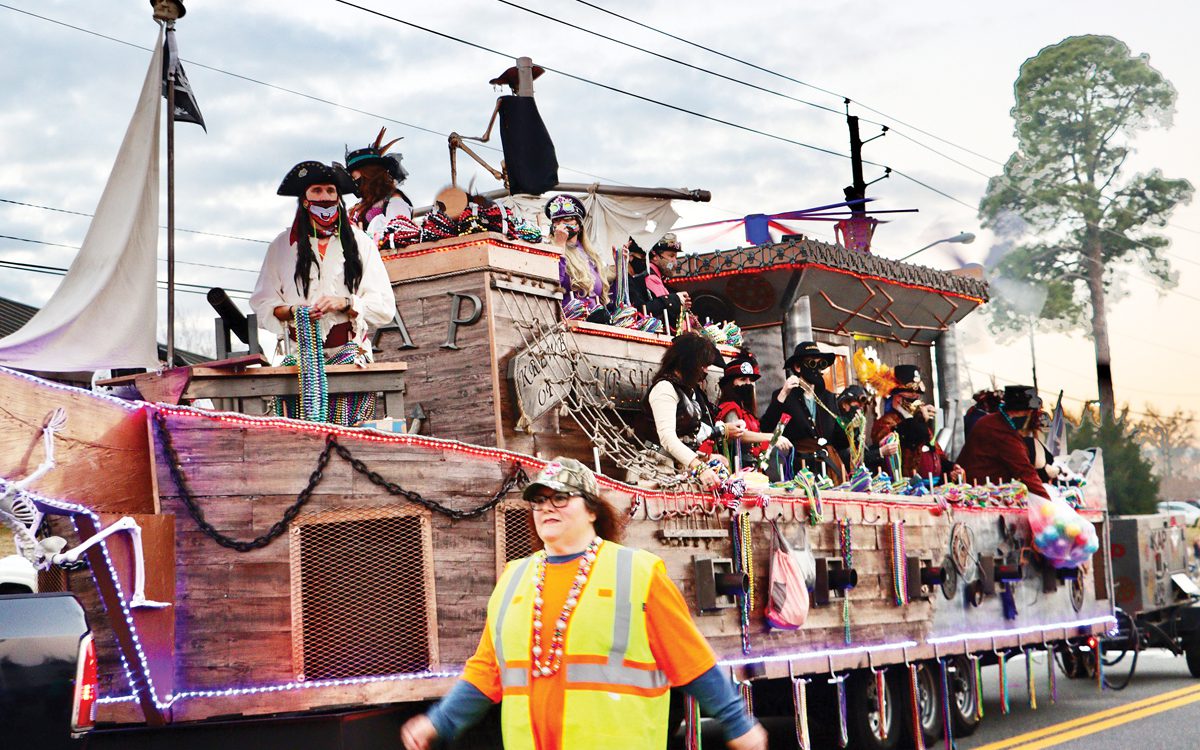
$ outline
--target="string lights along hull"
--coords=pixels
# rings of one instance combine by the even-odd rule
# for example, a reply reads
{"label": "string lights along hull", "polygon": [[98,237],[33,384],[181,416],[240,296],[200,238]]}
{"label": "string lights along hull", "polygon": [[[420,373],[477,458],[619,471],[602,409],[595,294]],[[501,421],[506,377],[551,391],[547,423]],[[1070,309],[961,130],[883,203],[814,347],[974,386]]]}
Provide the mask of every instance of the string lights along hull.
{"label": "string lights along hull", "polygon": [[[123,478],[122,488],[98,483],[69,486],[48,476],[27,491],[52,517],[54,530],[72,542],[129,514],[142,524],[147,567],[146,598],[171,604],[158,610],[131,606],[133,551],[126,535],[113,535],[89,557],[89,568],[70,572],[64,585],[85,603],[100,655],[100,724],[179,723],[235,714],[248,716],[432,700],[446,691],[477,644],[489,595],[505,562],[529,554],[531,534],[518,488],[546,459],[506,450],[442,439],[110,399],[3,370],[0,391],[13,407],[2,415],[9,438],[0,448],[0,474],[19,477],[42,414],[64,404],[69,410],[57,472],[68,477],[98,471]],[[705,497],[642,490],[605,476],[600,479],[609,499],[629,514],[626,542],[661,555],[722,662],[740,677],[767,678],[884,666],[972,651],[1006,649],[1106,631],[1113,620],[1104,569],[1092,567],[1073,598],[1071,585],[1050,589],[1041,571],[1021,561],[1022,508],[963,506],[946,511],[930,499],[827,492],[820,497],[820,521],[812,522],[812,499],[793,493],[746,494],[740,504],[755,602],[743,625],[739,599],[710,591],[698,560],[719,568],[734,557],[730,510]],[[800,630],[770,630],[763,617],[772,517],[792,541],[803,535],[817,562],[818,579],[808,619]],[[858,585],[846,590],[830,585],[846,562],[839,534],[849,535]],[[965,568],[955,584],[934,583],[927,570],[956,565]],[[895,576],[907,574],[906,600],[898,604]],[[1001,599],[1008,591],[1018,614],[1006,620]],[[1103,508],[1084,513],[1103,528]],[[896,546],[897,527],[903,528],[903,550]]]}

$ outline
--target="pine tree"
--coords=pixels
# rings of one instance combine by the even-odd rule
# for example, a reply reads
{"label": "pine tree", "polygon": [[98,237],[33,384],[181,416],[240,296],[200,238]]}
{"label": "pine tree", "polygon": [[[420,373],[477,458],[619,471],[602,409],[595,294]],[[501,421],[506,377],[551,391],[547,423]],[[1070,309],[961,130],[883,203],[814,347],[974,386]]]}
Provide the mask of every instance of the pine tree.
{"label": "pine tree", "polygon": [[1090,416],[1085,416],[1079,427],[1073,430],[1070,445],[1080,447],[1099,447],[1102,451],[1104,465],[1108,508],[1112,513],[1121,515],[1153,513],[1158,499],[1159,479],[1152,472],[1153,464],[1142,455],[1138,429],[1129,417],[1129,410],[1126,405],[1115,418],[1105,417],[1098,423]]}

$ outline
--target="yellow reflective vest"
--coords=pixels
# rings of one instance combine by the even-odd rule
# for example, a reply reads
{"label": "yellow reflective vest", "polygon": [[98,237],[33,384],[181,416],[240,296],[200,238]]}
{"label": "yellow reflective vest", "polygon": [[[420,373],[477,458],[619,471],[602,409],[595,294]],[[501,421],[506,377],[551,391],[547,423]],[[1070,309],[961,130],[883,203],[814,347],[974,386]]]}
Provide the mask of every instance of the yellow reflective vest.
{"label": "yellow reflective vest", "polygon": [[[605,541],[599,549],[587,583],[565,633],[564,656],[565,684],[562,750],[581,750],[585,748],[642,748],[660,750],[665,746],[669,697],[667,676],[656,666],[647,637],[645,606],[653,571],[660,559],[652,554]],[[502,685],[501,725],[505,750],[535,750],[530,711],[531,643],[535,573],[534,556],[508,563],[488,603],[488,620]]]}

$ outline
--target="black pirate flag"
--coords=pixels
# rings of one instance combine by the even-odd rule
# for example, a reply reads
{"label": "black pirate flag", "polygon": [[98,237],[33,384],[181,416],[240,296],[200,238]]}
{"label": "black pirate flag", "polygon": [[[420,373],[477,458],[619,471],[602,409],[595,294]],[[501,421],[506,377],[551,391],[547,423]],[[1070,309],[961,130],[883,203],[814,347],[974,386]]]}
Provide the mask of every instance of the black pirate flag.
{"label": "black pirate flag", "polygon": [[186,122],[198,124],[207,132],[206,126],[179,58],[173,29],[168,29],[165,37],[164,48],[163,95],[167,95],[168,82],[174,79],[174,119],[178,122]]}

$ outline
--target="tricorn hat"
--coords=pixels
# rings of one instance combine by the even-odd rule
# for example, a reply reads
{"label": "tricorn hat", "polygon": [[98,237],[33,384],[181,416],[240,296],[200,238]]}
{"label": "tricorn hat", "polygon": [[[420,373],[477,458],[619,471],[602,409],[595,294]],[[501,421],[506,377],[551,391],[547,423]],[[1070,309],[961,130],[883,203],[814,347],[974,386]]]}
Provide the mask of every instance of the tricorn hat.
{"label": "tricorn hat", "polygon": [[784,366],[785,370],[790,370],[794,367],[799,366],[804,359],[813,358],[818,358],[822,360],[823,364],[820,369],[825,369],[832,365],[836,359],[836,355],[826,352],[821,351],[813,341],[805,341],[797,344],[792,355],[785,361]]}
{"label": "tricorn hat", "polygon": [[334,184],[340,196],[355,192],[355,186],[348,172],[339,164],[335,162],[329,165],[316,161],[304,161],[293,166],[285,176],[277,191],[277,195],[286,196],[304,197],[306,191],[310,186],[320,184]]}
{"label": "tricorn hat", "polygon": [[903,392],[905,391],[919,393],[923,393],[926,389],[920,373],[919,368],[915,365],[906,364],[896,365],[893,371],[893,377],[898,385],[892,389],[891,393]]}
{"label": "tricorn hat", "polygon": [[523,498],[528,501],[541,486],[557,492],[573,493],[595,498],[599,497],[598,486],[595,476],[589,468],[578,460],[562,457],[556,457],[544,466],[523,490]]}
{"label": "tricorn hat", "polygon": [[678,253],[682,251],[682,246],[676,235],[672,232],[668,232],[660,239],[655,244],[650,251],[651,256],[667,252],[673,252]]}
{"label": "tricorn hat", "polygon": [[384,145],[383,140],[387,128],[381,128],[374,142],[366,147],[351,151],[347,148],[345,156],[347,170],[353,170],[372,165],[381,166],[398,182],[403,182],[409,173],[401,167],[402,154],[387,154],[388,149],[403,138],[393,139]]}
{"label": "tricorn hat", "polygon": [[1042,401],[1034,387],[1026,385],[1009,385],[1005,387],[1002,403],[1006,410],[1011,411],[1034,410],[1041,409]]}
{"label": "tricorn hat", "polygon": [[574,217],[582,221],[586,214],[583,203],[572,196],[563,194],[556,196],[547,202],[545,209],[546,216],[552,221]]}
{"label": "tricorn hat", "polygon": [[727,382],[739,377],[751,377],[753,381],[759,380],[761,376],[759,365],[756,357],[747,349],[743,348],[739,353],[729,360],[724,366],[724,373],[721,379],[722,382]]}
{"label": "tricorn hat", "polygon": [[[518,86],[519,82],[519,72],[517,67],[514,66],[507,69],[497,77],[490,80],[489,84],[494,86],[499,85],[505,85],[515,90]],[[537,65],[531,66],[532,79],[535,80],[545,73],[544,67]]]}

